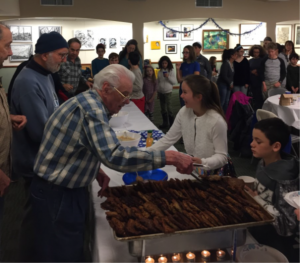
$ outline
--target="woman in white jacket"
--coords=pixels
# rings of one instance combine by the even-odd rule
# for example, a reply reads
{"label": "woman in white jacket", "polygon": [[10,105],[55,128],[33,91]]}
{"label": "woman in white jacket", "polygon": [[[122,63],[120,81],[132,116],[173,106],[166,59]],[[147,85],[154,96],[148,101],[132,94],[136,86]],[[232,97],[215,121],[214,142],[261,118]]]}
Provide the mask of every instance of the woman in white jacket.
{"label": "woman in white jacket", "polygon": [[174,119],[171,107],[171,100],[173,87],[177,82],[175,73],[173,70],[173,66],[168,56],[165,56],[161,57],[158,64],[159,64],[159,68],[160,70],[157,77],[158,83],[158,94],[160,102],[162,118],[163,118],[163,124],[158,127],[162,129],[167,128],[169,128],[173,123]]}
{"label": "woman in white jacket", "polygon": [[185,105],[178,113],[172,126],[167,134],[152,146],[148,149],[155,150],[166,150],[175,143],[182,137],[184,142],[185,149],[188,154],[193,156],[193,162],[203,164],[209,167],[209,169],[214,170],[223,167],[227,162],[227,154],[228,150],[227,145],[227,125],[223,111],[221,107],[218,89],[215,83],[200,75],[189,75],[184,80],[182,84],[182,93],[181,97],[184,101]]}

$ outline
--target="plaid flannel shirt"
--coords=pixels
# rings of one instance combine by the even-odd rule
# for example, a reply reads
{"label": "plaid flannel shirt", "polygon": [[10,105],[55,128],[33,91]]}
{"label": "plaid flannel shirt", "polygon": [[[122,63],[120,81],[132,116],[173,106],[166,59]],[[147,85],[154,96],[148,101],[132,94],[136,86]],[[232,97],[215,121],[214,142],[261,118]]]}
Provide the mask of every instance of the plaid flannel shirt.
{"label": "plaid flannel shirt", "polygon": [[114,170],[122,172],[143,171],[155,169],[165,166],[165,153],[162,151],[140,151],[135,147],[124,147],[120,145],[115,133],[109,125],[109,115],[108,111],[102,103],[101,96],[94,90],[90,90],[70,99],[61,106],[49,119],[45,127],[42,142],[36,158],[34,169],[36,174],[46,180],[55,184],[70,188],[84,187],[90,184],[95,178],[99,170],[101,163]]}
{"label": "plaid flannel shirt", "polygon": [[79,85],[79,82],[81,78],[86,82],[87,81],[82,75],[81,65],[81,61],[79,57],[76,58],[74,63],[70,61],[69,57],[68,56],[66,62],[62,63],[58,72],[62,84],[69,84],[73,86],[73,90],[70,91],[70,93],[74,94],[77,89]]}

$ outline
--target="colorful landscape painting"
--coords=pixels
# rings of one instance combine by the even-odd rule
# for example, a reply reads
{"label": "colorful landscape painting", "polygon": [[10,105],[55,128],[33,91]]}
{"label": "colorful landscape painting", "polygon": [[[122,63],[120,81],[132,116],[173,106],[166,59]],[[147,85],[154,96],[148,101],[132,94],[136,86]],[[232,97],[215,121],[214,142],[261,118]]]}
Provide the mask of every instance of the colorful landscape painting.
{"label": "colorful landscape painting", "polygon": [[217,30],[203,30],[203,46],[202,48],[204,52],[208,52],[223,51],[224,49],[228,49],[229,45],[229,36],[225,31]]}

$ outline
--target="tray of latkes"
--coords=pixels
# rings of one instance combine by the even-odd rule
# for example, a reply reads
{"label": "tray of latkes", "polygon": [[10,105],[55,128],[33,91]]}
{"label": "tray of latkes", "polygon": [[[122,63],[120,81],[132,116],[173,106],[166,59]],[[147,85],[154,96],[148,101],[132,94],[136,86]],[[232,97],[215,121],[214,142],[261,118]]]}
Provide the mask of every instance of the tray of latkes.
{"label": "tray of latkes", "polygon": [[130,241],[154,238],[199,232],[221,231],[222,230],[244,228],[272,223],[275,219],[244,190],[244,182],[236,178],[215,176],[203,177],[201,181],[171,179],[168,181],[150,181],[145,183],[140,182],[135,185],[129,186],[111,187],[107,188],[104,195],[108,198],[101,205],[102,209],[106,210],[106,217],[110,225],[114,232],[115,239],[122,241]]}

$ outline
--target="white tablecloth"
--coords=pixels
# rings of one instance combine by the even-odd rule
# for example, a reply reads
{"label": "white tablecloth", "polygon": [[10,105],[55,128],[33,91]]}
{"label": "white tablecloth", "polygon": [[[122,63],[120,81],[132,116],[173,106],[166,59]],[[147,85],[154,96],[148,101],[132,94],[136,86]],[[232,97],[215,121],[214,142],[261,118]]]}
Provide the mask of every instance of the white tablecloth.
{"label": "white tablecloth", "polygon": [[[265,102],[263,106],[263,109],[274,113],[288,125],[291,126],[297,126],[297,122],[299,126],[299,124],[300,116],[300,103],[298,102],[297,102],[293,105],[287,106],[283,106],[279,105],[279,101],[280,95],[274,95],[276,96],[269,97]],[[294,127],[297,128],[299,127]]]}
{"label": "white tablecloth", "polygon": [[[136,262],[137,259],[129,255],[127,242],[122,242],[116,241],[113,237],[111,228],[106,220],[105,211],[100,208],[100,204],[106,199],[100,199],[97,195],[100,188],[96,180],[92,183],[92,192],[95,215],[95,230],[93,254],[93,262]],[[120,130],[124,129],[131,130],[152,130],[158,128],[153,123],[149,121],[147,117],[138,109],[134,103],[131,102],[122,108],[122,111],[125,111],[129,113],[128,121],[121,128],[115,128],[115,130]],[[107,173],[111,180],[109,186],[119,186],[124,184],[122,178],[123,174],[101,165],[101,168]],[[168,165],[161,169],[168,173],[169,178],[191,179],[191,175],[185,175],[179,174],[174,166],[170,166]],[[170,150],[176,150],[173,146]]]}

